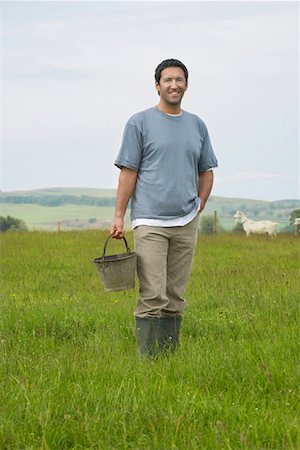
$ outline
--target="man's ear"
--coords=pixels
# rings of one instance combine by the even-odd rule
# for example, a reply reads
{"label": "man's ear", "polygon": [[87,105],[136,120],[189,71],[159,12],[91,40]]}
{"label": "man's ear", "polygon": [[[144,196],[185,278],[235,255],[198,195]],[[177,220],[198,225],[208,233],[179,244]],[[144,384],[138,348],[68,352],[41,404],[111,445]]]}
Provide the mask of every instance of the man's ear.
{"label": "man's ear", "polygon": [[160,94],[160,87],[159,82],[155,81],[155,87],[158,93],[159,96]]}

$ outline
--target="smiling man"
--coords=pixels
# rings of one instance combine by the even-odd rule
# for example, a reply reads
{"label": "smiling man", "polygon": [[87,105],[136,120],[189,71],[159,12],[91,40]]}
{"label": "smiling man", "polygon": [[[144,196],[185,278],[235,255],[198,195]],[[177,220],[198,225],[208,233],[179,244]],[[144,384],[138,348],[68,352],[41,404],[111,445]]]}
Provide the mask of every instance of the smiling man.
{"label": "smiling man", "polygon": [[191,271],[194,252],[197,240],[199,215],[204,208],[211,191],[213,183],[213,168],[218,165],[205,124],[199,117],[181,109],[181,101],[188,87],[188,71],[183,63],[175,59],[167,59],[158,65],[155,71],[155,86],[159,96],[159,103],[155,106],[138,113],[131,117],[126,125],[120,150],[115,163],[121,170],[119,178],[115,216],[110,230],[113,238],[120,239],[124,236],[124,219],[128,203],[131,198],[131,218],[137,256],[137,272],[140,285],[139,296],[135,313],[138,346],[141,354],[150,356],[155,355],[167,349],[174,351],[179,341],[179,331],[186,302],[183,296]]}

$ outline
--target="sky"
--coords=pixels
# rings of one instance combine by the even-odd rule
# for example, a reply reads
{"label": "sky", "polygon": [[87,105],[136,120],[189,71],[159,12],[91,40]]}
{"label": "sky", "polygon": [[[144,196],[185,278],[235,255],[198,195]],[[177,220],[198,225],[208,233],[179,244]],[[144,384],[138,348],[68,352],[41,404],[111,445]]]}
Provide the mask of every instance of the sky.
{"label": "sky", "polygon": [[1,190],[5,192],[53,187],[117,188],[119,170],[113,165],[120,146],[125,124],[132,115],[157,104],[158,98],[154,85],[154,70],[163,59],[172,58],[180,59],[189,69],[189,87],[183,99],[182,108],[200,116],[206,123],[219,165],[215,172],[215,182],[212,195],[273,201],[299,198],[299,3],[294,1],[132,1],[1,1],[1,121]]}

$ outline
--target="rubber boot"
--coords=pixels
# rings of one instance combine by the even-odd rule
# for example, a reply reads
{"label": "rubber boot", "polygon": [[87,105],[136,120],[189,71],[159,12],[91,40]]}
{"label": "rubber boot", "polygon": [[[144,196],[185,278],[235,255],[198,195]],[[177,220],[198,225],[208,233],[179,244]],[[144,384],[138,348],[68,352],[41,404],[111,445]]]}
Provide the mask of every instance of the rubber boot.
{"label": "rubber boot", "polygon": [[155,331],[156,327],[154,326],[156,318],[151,319],[145,318],[140,318],[136,317],[136,331],[137,345],[141,356],[146,356],[150,357],[156,355],[158,347],[158,343],[155,335]]}
{"label": "rubber boot", "polygon": [[179,333],[182,319],[179,317],[163,317],[161,318],[136,318],[136,326],[137,344],[141,355],[144,356],[152,357],[167,351],[175,351],[179,341]]}
{"label": "rubber boot", "polygon": [[175,317],[168,317],[166,316],[158,319],[159,323],[158,333],[160,333],[158,340],[159,346],[161,350],[166,350],[171,352],[175,351],[178,345],[179,341],[179,336],[182,318],[177,316]]}

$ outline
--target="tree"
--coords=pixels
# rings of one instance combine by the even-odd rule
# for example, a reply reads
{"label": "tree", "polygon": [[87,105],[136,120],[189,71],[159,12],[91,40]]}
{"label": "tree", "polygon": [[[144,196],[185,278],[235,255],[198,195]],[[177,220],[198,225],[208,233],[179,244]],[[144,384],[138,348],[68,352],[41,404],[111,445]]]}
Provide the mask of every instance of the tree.
{"label": "tree", "polygon": [[300,218],[300,209],[295,209],[297,210],[293,210],[290,215],[290,224],[293,225],[296,218]]}
{"label": "tree", "polygon": [[217,219],[216,226],[216,230],[214,230],[214,216],[210,215],[206,216],[203,216],[200,222],[200,230],[202,234],[213,234],[215,231],[218,232],[222,231],[222,227]]}
{"label": "tree", "polygon": [[247,209],[247,205],[243,204],[238,208],[238,209],[243,212],[246,213],[248,208]]}
{"label": "tree", "polygon": [[9,216],[6,217],[0,216],[0,232],[9,231],[7,230],[14,231],[25,231],[27,230],[27,226],[23,220],[19,219]]}
{"label": "tree", "polygon": [[296,219],[300,218],[300,209],[296,209],[291,212],[290,219],[290,227],[292,232],[292,229],[295,233],[299,233],[300,231],[300,224],[298,224],[294,225]]}

